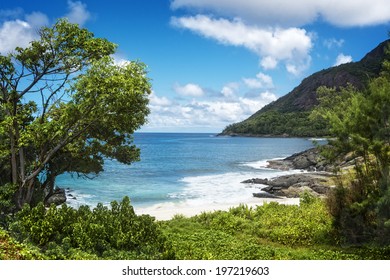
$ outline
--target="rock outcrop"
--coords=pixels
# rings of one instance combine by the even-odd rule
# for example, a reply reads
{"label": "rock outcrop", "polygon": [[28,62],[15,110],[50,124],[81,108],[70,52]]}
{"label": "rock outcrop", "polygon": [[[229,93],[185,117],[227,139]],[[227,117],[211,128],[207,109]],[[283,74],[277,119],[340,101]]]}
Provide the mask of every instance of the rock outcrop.
{"label": "rock outcrop", "polygon": [[290,156],[284,159],[280,160],[272,160],[268,161],[268,168],[274,169],[285,170],[297,169],[311,171],[324,171],[331,172],[334,168],[334,166],[328,163],[325,158],[321,154],[321,148],[312,148],[301,152],[297,153]]}
{"label": "rock outcrop", "polygon": [[60,205],[66,202],[67,199],[66,194],[64,189],[63,189],[58,188],[54,190],[53,194],[52,194],[47,198],[45,203],[47,207],[48,206],[52,204],[59,205]]}
{"label": "rock outcrop", "polygon": [[321,173],[318,172],[314,173],[304,173],[288,175],[278,177],[271,179],[251,179],[241,182],[248,184],[258,184],[264,186],[259,186],[261,192],[252,194],[256,197],[268,197],[265,195],[260,195],[263,193],[271,194],[275,197],[285,197],[292,198],[299,197],[301,193],[306,191],[316,196],[326,196],[333,184],[332,179],[332,175],[328,173]]}

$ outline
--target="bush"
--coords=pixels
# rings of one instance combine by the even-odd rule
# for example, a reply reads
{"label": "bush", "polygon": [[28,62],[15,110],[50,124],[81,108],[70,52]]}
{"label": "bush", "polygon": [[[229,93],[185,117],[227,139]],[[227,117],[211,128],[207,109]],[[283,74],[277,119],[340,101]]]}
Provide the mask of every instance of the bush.
{"label": "bush", "polygon": [[262,238],[269,239],[274,242],[291,246],[302,245],[309,246],[318,243],[329,243],[332,231],[332,222],[324,203],[321,199],[305,194],[301,201],[301,205],[284,205],[273,202],[259,207],[255,210],[256,219],[254,225],[254,234]]}
{"label": "bush", "polygon": [[159,228],[158,224],[154,222],[154,218],[147,215],[137,216],[134,211],[129,198],[125,197],[120,204],[115,201],[111,203],[111,208],[99,204],[92,210],[87,206],[82,206],[77,210],[65,205],[58,207],[52,206],[46,209],[42,203],[33,208],[26,206],[18,213],[16,221],[11,226],[11,230],[19,240],[27,240],[41,247],[51,258],[60,259],[71,259],[75,258],[86,259],[104,258],[109,259],[124,258],[161,259],[172,258],[169,244]]}
{"label": "bush", "polygon": [[162,223],[164,232],[172,242],[172,246],[177,258],[183,259],[305,259],[348,258],[355,258],[355,256],[336,252],[332,250],[312,251],[313,246],[331,246],[332,236],[331,219],[323,201],[309,194],[304,194],[301,200],[301,205],[283,205],[276,203],[265,204],[254,209],[243,204],[228,211],[219,211],[201,214],[192,218],[178,217]]}
{"label": "bush", "polygon": [[40,260],[45,259],[45,256],[40,253],[38,248],[29,245],[21,244],[9,236],[7,232],[0,228],[0,260]]}

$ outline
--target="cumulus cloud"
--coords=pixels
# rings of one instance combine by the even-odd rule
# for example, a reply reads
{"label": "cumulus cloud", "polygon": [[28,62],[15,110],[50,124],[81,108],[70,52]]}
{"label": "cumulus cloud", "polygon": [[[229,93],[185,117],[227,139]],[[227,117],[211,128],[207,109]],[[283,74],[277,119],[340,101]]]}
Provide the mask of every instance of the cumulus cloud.
{"label": "cumulus cloud", "polygon": [[[207,38],[213,39],[222,44],[236,46],[244,47],[257,54],[261,61],[260,63],[264,69],[274,69],[282,60],[285,64],[288,71],[287,65],[294,65],[296,69],[303,70],[310,59],[309,52],[312,47],[312,42],[310,36],[304,29],[294,28],[261,28],[256,26],[246,25],[241,19],[229,20],[221,18],[217,19],[203,15],[197,15],[188,17],[172,18],[171,23],[174,27],[188,29]],[[292,74],[297,74],[297,71],[293,71]]]}
{"label": "cumulus cloud", "polygon": [[215,13],[222,16],[232,17],[239,17],[243,19],[247,22],[263,25],[294,26],[302,26],[313,22],[320,18],[329,23],[338,26],[363,26],[381,24],[386,23],[390,21],[390,2],[387,0],[373,0],[369,1],[363,0],[347,0],[343,1],[335,0],[298,0],[292,1],[276,0],[272,1],[266,0],[242,0],[238,1],[234,0],[173,0],[171,6],[173,9],[188,8],[198,11]]}
{"label": "cumulus cloud", "polygon": [[37,39],[38,35],[37,30],[41,27],[49,24],[48,17],[44,14],[37,12],[36,12],[26,15],[24,20],[19,19],[6,21],[0,25],[0,53],[5,54],[14,51],[16,47],[27,47],[30,42]]}
{"label": "cumulus cloud", "polygon": [[[34,12],[30,14],[25,14],[21,8],[11,10],[0,10],[0,19],[3,19],[3,23],[0,23],[0,53],[5,54],[13,51],[17,47],[27,47],[30,42],[38,38],[38,31],[41,27],[50,25],[50,22],[48,16],[40,12]],[[68,1],[68,7],[69,11],[66,15],[70,22],[76,23],[83,25],[91,16],[84,3],[77,1]]]}
{"label": "cumulus cloud", "polygon": [[153,90],[152,92],[149,96],[149,104],[152,106],[163,107],[168,106],[170,106],[174,103],[166,97],[158,97]]}
{"label": "cumulus cloud", "polygon": [[243,81],[246,86],[251,89],[258,89],[263,88],[270,89],[274,87],[272,77],[261,72],[256,75],[256,78],[243,78]]}
{"label": "cumulus cloud", "polygon": [[239,89],[239,84],[237,83],[229,83],[225,85],[224,85],[221,91],[221,94],[226,98],[234,98],[236,95]]}
{"label": "cumulus cloud", "polygon": [[223,94],[218,97],[212,98],[173,100],[166,97],[160,97],[153,92],[150,97],[149,107],[151,111],[146,129],[150,129],[157,128],[162,130],[172,128],[178,129],[178,127],[196,129],[196,128],[209,129],[214,131],[218,131],[222,129],[230,123],[240,121],[248,117],[267,104],[277,99],[274,93],[267,91],[259,93],[251,97],[243,97],[239,95],[239,83],[228,83],[222,87],[221,92]]}
{"label": "cumulus cloud", "polygon": [[337,66],[343,64],[348,63],[353,61],[352,57],[349,55],[345,55],[342,53],[337,56],[335,64],[332,66]]}
{"label": "cumulus cloud", "polygon": [[173,89],[176,93],[182,96],[191,97],[200,97],[204,95],[204,91],[203,90],[199,85],[195,84],[189,83],[183,86],[179,85],[181,84],[176,83],[175,85],[174,83]]}
{"label": "cumulus cloud", "polygon": [[79,1],[72,1],[68,0],[68,6],[69,12],[64,16],[67,17],[70,22],[79,24],[80,26],[84,25],[86,21],[87,21],[91,18],[91,14],[87,9],[87,5]]}

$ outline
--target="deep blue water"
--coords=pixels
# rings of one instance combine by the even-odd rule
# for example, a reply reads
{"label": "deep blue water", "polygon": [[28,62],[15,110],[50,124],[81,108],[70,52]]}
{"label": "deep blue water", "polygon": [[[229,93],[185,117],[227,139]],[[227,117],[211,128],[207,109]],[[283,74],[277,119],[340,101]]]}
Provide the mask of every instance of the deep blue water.
{"label": "deep blue water", "polygon": [[106,204],[113,200],[120,200],[125,196],[129,196],[134,206],[139,207],[144,207],[167,202],[178,202],[183,200],[204,201],[229,201],[245,196],[250,196],[253,190],[247,188],[240,182],[246,179],[256,177],[268,178],[280,175],[281,172],[265,168],[265,160],[285,157],[313,146],[312,140],[297,138],[256,138],[234,137],[217,137],[213,134],[144,133],[136,133],[134,141],[141,150],[141,161],[127,166],[111,160],[107,160],[104,167],[105,171],[92,180],[74,177],[68,174],[60,176],[57,181],[57,185],[64,188],[69,188],[68,192],[77,198],[68,200],[69,204],[76,206],[83,204],[94,206],[99,202]]}

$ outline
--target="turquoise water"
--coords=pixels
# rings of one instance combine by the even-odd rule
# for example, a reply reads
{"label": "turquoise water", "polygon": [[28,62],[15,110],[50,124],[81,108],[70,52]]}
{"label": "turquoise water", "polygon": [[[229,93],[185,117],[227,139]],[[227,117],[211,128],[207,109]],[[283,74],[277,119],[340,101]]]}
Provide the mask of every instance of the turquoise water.
{"label": "turquoise water", "polygon": [[256,138],[234,137],[217,137],[213,134],[142,133],[135,133],[135,143],[141,150],[141,161],[127,166],[111,160],[106,161],[104,171],[97,177],[92,180],[80,178],[66,174],[59,177],[56,184],[60,187],[66,188],[69,196],[68,203],[76,207],[82,204],[94,206],[99,202],[106,204],[113,200],[120,200],[125,196],[129,196],[134,207],[145,207],[167,202],[179,202],[185,200],[195,202],[228,202],[253,195],[253,189],[239,182],[253,177],[264,178],[274,177],[282,174],[283,172],[265,168],[267,159],[283,158],[297,152],[302,151],[313,146],[311,139],[293,138]]}

